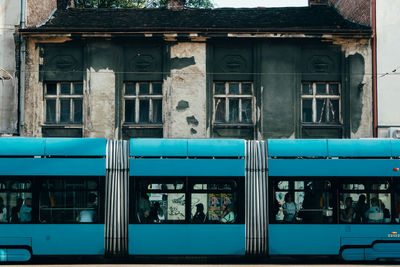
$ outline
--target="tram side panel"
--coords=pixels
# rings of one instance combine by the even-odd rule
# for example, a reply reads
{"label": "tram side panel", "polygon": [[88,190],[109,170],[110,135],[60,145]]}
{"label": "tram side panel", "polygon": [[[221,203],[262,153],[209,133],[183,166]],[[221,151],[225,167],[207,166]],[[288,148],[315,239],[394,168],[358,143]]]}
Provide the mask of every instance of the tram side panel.
{"label": "tram side panel", "polygon": [[[244,195],[244,140],[160,140],[144,139],[138,140],[132,139],[131,144],[130,174],[132,190],[130,196],[132,205],[129,229],[129,255],[245,255]],[[227,206],[231,206],[233,216],[227,216]],[[156,217],[146,214],[149,209],[153,215],[157,207]],[[196,216],[202,212],[203,216]]]}
{"label": "tram side panel", "polygon": [[[103,188],[105,169],[105,139],[92,139],[88,140],[78,139],[7,138],[1,138],[0,155],[0,193],[8,215],[2,217],[0,228],[0,261],[28,261],[32,256],[61,255],[104,255],[104,226],[101,212]],[[84,209],[91,214],[96,212],[95,221],[90,222],[80,217]],[[88,207],[89,194],[92,202]]]}
{"label": "tram side panel", "polygon": [[[399,222],[400,184],[397,178],[400,174],[396,171],[400,164],[397,153],[394,149],[399,144],[392,144],[393,140],[339,140],[311,140],[307,145],[307,140],[291,140],[289,145],[285,144],[282,157],[278,156],[278,147],[273,140],[269,140],[271,150],[269,161],[270,197],[269,255],[334,255],[339,256],[346,260],[389,260],[398,259],[400,254],[400,227]],[[307,149],[300,149],[301,145],[305,145]],[[285,142],[278,140],[279,145]],[[314,142],[313,147],[308,146]]]}

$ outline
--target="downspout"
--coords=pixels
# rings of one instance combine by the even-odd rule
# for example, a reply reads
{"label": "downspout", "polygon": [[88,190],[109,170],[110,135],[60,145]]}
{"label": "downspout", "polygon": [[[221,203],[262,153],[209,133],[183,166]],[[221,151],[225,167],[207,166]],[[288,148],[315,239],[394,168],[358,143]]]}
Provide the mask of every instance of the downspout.
{"label": "downspout", "polygon": [[372,44],[373,76],[373,128],[373,137],[377,137],[378,135],[377,131],[378,119],[377,90],[377,41],[376,20],[376,0],[372,0],[372,21],[373,35]]}
{"label": "downspout", "polygon": [[[18,105],[18,121],[19,119],[18,132],[21,137],[24,124],[24,111],[25,89],[25,66],[26,58],[25,60],[26,52],[26,44],[25,40],[21,34],[20,33],[19,39],[20,43],[19,54],[19,64],[20,68],[19,73],[19,91],[18,98],[19,96]],[[21,29],[25,28],[26,24],[25,20],[26,8],[26,0],[21,0],[21,6],[20,29]]]}

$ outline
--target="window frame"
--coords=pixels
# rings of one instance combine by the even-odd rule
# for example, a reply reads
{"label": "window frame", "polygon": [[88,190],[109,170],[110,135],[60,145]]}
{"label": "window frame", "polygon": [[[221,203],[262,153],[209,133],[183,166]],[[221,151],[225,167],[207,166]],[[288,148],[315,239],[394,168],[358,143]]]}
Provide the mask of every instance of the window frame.
{"label": "window frame", "polygon": [[[254,126],[256,121],[255,117],[256,111],[255,107],[255,103],[254,82],[252,81],[214,81],[212,89],[213,96],[212,119],[214,125],[221,125],[221,126],[225,125],[230,126],[234,125],[247,126]],[[249,99],[251,102],[251,112],[252,110],[251,118],[251,122],[243,122],[242,111],[243,106],[242,101],[244,99]],[[238,109],[238,120],[233,122],[230,121],[230,112],[229,105],[231,99],[235,99],[239,100]],[[224,122],[217,121],[216,117],[217,115],[217,100],[222,98],[225,102],[225,115]],[[234,94],[229,92],[229,84],[239,84],[239,94]],[[251,94],[241,94],[243,89],[242,90],[243,84],[251,84]],[[225,90],[225,94],[216,94],[216,84],[224,84]]]}
{"label": "window frame", "polygon": [[[164,119],[163,118],[164,103],[163,102],[164,98],[163,93],[163,81],[125,81],[123,84],[123,100],[122,107],[123,105],[122,112],[123,124],[130,126],[148,126],[152,128],[157,127],[162,127]],[[140,122],[140,100],[149,100],[148,122]],[[135,114],[134,112],[135,117],[133,122],[129,121],[126,121],[126,101],[135,101]],[[153,122],[154,116],[153,117],[154,108],[153,110],[154,105],[153,100],[161,100],[161,122]],[[140,89],[139,91],[140,84],[149,84],[149,94],[140,94]],[[126,84],[135,84],[135,94],[126,94]],[[153,88],[154,84],[161,84],[161,94],[153,94]]]}
{"label": "window frame", "polygon": [[[236,211],[236,219],[234,224],[244,224],[244,188],[244,177],[180,177],[140,176],[136,176],[134,180],[133,186],[130,187],[130,206],[135,208],[131,208],[130,217],[130,224],[158,224],[156,223],[140,223],[138,220],[136,215],[138,211],[137,203],[141,193],[140,188],[140,182],[144,180],[159,182],[163,182],[164,184],[168,184],[168,181],[175,180],[183,181],[183,188],[178,190],[150,190],[148,189],[143,192],[148,193],[183,193],[185,196],[185,219],[177,221],[164,221],[160,224],[192,224],[192,215],[191,210],[192,194],[219,193],[229,193],[236,194],[237,199],[235,203]],[[193,189],[194,184],[199,184],[203,181],[207,181],[217,183],[224,180],[235,180],[236,186],[231,191],[227,190],[203,189]],[[202,224],[225,224],[220,222],[210,222],[208,221]]]}
{"label": "window frame", "polygon": [[[104,184],[102,176],[87,176],[83,177],[75,176],[50,176],[48,177],[44,177],[38,180],[37,189],[37,197],[38,201],[37,208],[37,223],[40,224],[104,224],[104,216],[103,212],[104,202]],[[61,221],[63,222],[45,222],[41,221],[41,198],[42,194],[47,194],[51,192],[53,193],[60,192],[68,193],[81,192],[86,192],[86,196],[92,192],[97,192],[97,221],[91,222],[81,222],[77,221],[69,222]],[[90,189],[88,188],[82,189],[66,190],[65,181],[72,181],[70,180],[85,181],[96,181],[98,186],[94,189]],[[57,188],[49,190],[44,190],[43,185],[46,180],[54,180],[63,181],[64,189],[59,189]],[[71,208],[65,208],[63,209],[71,209]],[[72,208],[73,210],[78,208]]]}
{"label": "window frame", "polygon": [[[34,182],[32,178],[27,176],[25,178],[21,177],[17,177],[17,178],[10,176],[0,176],[0,183],[5,185],[4,181],[9,181],[8,187],[7,189],[7,184],[5,188],[0,188],[0,193],[6,193],[7,195],[7,202],[8,204],[10,194],[21,193],[27,193],[32,195],[30,197],[32,201],[31,222],[11,222],[11,219],[7,222],[0,222],[0,226],[2,224],[34,224],[36,221],[36,210],[34,191]],[[21,182],[29,182],[31,186],[27,189],[14,189],[13,190],[12,185],[16,183],[20,183]],[[11,206],[7,210],[7,214],[8,220],[11,216],[12,208]],[[24,200],[26,199],[28,198],[24,198]]]}
{"label": "window frame", "polygon": [[[300,90],[301,104],[300,102],[301,114],[301,123],[304,125],[343,125],[342,104],[342,87],[340,82],[332,82],[310,81],[303,81],[301,84]],[[319,123],[317,120],[317,116],[318,112],[317,107],[317,99],[338,100],[338,117],[337,122],[332,121],[328,121],[329,112],[324,112],[327,117],[325,122],[322,122],[322,115]],[[303,100],[312,100],[312,121],[304,121]],[[313,92],[311,96],[303,93],[303,86],[306,84],[311,84]],[[329,85],[334,84],[338,85],[338,94],[336,95],[329,94]],[[326,94],[317,94],[317,84],[324,84],[325,86]]]}
{"label": "window frame", "polygon": [[[83,81],[58,81],[56,82],[45,82],[44,87],[44,120],[46,125],[83,125],[84,119],[84,85]],[[69,121],[65,122],[61,122],[61,100],[69,100],[70,111],[69,117]],[[55,121],[48,121],[47,115],[47,109],[48,101],[56,101]],[[81,100],[82,104],[81,109],[82,116],[80,122],[75,122],[75,105],[74,100]],[[61,84],[69,84],[70,90],[70,94],[61,94]],[[56,94],[48,94],[48,84],[56,84]],[[82,84],[82,94],[75,94],[74,88],[74,84]]]}
{"label": "window frame", "polygon": [[[326,176],[327,177],[294,177],[274,176],[270,176],[271,193],[272,199],[269,206],[270,211],[270,223],[275,224],[325,224],[336,224],[336,207],[335,203],[336,199],[335,188],[335,178]],[[308,223],[300,221],[290,222],[286,222],[283,220],[276,220],[275,218],[277,214],[273,214],[275,213],[274,206],[277,201],[276,196],[276,192],[281,192],[292,193],[294,199],[295,192],[306,192],[306,186],[305,181],[309,180],[314,181],[329,182],[331,185],[331,191],[319,190],[315,192],[329,193],[332,200],[332,215],[326,217],[332,217],[332,222],[328,223],[323,222],[315,223]],[[289,181],[289,188],[287,189],[280,189],[278,185],[279,181]],[[294,183],[300,181],[304,181],[304,189],[295,189]],[[297,212],[304,210],[302,204],[300,207],[300,203],[296,203],[297,207]],[[293,188],[290,188],[290,183],[293,183]],[[326,210],[323,206],[320,211]],[[280,206],[279,211],[281,210],[282,206]]]}

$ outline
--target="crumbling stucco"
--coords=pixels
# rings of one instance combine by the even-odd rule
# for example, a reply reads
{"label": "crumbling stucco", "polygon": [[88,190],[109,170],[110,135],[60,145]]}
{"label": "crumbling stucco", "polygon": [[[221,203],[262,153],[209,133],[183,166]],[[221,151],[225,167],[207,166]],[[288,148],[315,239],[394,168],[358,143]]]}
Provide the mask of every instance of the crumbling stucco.
{"label": "crumbling stucco", "polygon": [[[165,109],[164,116],[164,138],[208,138],[206,128],[206,43],[197,43],[183,42],[175,44],[171,48],[170,57],[178,61],[181,57],[187,63],[187,58],[194,57],[194,64],[185,64],[182,68],[176,69],[171,69],[170,75],[164,82],[164,105]],[[187,101],[190,106],[184,110],[177,110],[178,103],[183,100]],[[187,122],[187,117],[194,116],[198,122],[198,126]]]}
{"label": "crumbling stucco", "polygon": [[17,133],[17,95],[18,79],[16,71],[16,60],[14,36],[15,30],[15,25],[19,25],[20,11],[20,1],[10,0],[0,0],[0,66],[4,71],[0,70],[0,134],[8,135]]}
{"label": "crumbling stucco", "polygon": [[25,104],[24,113],[23,136],[42,137],[41,127],[44,122],[44,114],[43,110],[44,106],[43,95],[43,86],[42,82],[39,82],[39,48],[35,43],[34,39],[30,39],[27,43],[26,65],[25,88]]}
{"label": "crumbling stucco", "polygon": [[31,26],[39,24],[45,21],[56,7],[57,7],[57,1],[55,0],[31,0],[27,1],[27,26]]}
{"label": "crumbling stucco", "polygon": [[358,54],[362,56],[364,60],[364,69],[363,73],[362,82],[359,89],[361,91],[360,93],[362,106],[361,119],[358,126],[354,132],[354,127],[351,126],[351,138],[366,138],[373,137],[373,95],[372,90],[373,86],[372,81],[372,52],[370,42],[367,40],[348,40],[345,43],[344,40],[338,40],[337,44],[339,41],[347,59],[350,56]]}

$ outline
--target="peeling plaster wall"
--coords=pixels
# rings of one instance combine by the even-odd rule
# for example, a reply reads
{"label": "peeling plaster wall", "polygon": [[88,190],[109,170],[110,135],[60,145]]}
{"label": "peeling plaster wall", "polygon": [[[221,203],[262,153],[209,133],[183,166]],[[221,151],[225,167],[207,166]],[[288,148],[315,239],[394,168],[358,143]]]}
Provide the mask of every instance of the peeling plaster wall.
{"label": "peeling plaster wall", "polygon": [[3,78],[7,77],[7,80],[0,80],[0,134],[13,134],[17,133],[17,95],[18,81],[16,75],[16,60],[14,36],[15,30],[15,26],[20,24],[20,1],[14,0],[0,0],[0,67],[6,70],[12,77],[11,80],[5,73],[0,70],[0,77]]}
{"label": "peeling plaster wall", "polygon": [[[27,20],[26,22],[27,26],[30,26],[39,24],[43,23],[57,6],[57,1],[55,0],[26,0],[27,12]],[[12,1],[16,1],[18,0],[14,0]]]}
{"label": "peeling plaster wall", "polygon": [[[350,98],[350,108],[351,112],[350,117],[350,130],[351,138],[368,138],[373,137],[373,108],[372,75],[372,51],[370,41],[362,41],[342,42],[341,45],[347,59],[349,59],[350,69],[350,84],[352,92]],[[355,109],[360,109],[359,111],[355,111]]]}
{"label": "peeling plaster wall", "polygon": [[43,111],[44,104],[43,97],[43,84],[39,80],[39,48],[36,44],[34,40],[31,39],[27,41],[26,67],[25,88],[25,99],[24,122],[22,135],[32,137],[42,137],[41,126],[44,122]]}
{"label": "peeling plaster wall", "polygon": [[[208,138],[206,127],[206,43],[195,43],[183,42],[172,45],[170,53],[171,61],[171,68],[170,75],[164,82],[164,108],[164,138]],[[186,103],[181,101],[186,101],[188,106],[186,108]]]}
{"label": "peeling plaster wall", "polygon": [[116,67],[116,61],[120,61],[118,56],[115,56],[119,54],[118,48],[107,42],[94,42],[88,45],[88,64],[85,95],[85,103],[88,104],[86,112],[83,113],[88,115],[84,120],[84,136],[92,138],[117,138],[114,133],[115,125],[115,93],[116,75],[114,70]]}

